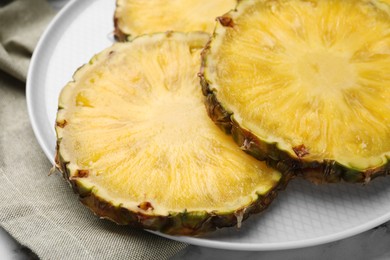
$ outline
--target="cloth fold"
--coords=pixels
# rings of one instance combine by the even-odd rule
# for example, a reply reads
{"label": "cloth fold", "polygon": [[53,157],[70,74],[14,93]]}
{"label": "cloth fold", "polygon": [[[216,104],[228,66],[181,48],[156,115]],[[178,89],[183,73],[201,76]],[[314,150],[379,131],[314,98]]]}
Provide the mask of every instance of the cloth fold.
{"label": "cloth fold", "polygon": [[25,81],[29,62],[34,48],[44,28],[52,18],[54,13],[48,4],[43,0],[14,0],[16,1],[11,1],[7,4],[0,7],[0,70],[22,81]]}
{"label": "cloth fold", "polygon": [[47,176],[52,166],[41,150],[35,139],[28,117],[25,99],[24,83],[30,58],[38,39],[44,28],[53,16],[53,11],[44,0],[14,0],[0,7],[0,226],[8,232],[23,245],[29,248],[41,259],[168,259],[187,246],[185,244],[169,240],[142,230],[118,225],[96,217],[78,201],[76,196],[60,175]]}

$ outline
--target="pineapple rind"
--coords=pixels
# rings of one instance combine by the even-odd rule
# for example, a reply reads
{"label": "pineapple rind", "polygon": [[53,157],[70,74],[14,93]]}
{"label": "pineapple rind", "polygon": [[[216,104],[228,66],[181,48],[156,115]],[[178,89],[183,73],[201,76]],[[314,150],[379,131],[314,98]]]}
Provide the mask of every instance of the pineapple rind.
{"label": "pineapple rind", "polygon": [[[268,192],[261,194],[257,194],[257,198],[249,204],[233,211],[219,212],[197,211],[169,212],[169,215],[148,214],[138,211],[134,211],[120,204],[115,205],[100,195],[99,191],[92,186],[88,185],[82,178],[73,178],[74,174],[68,166],[69,163],[62,156],[58,147],[60,141],[59,139],[57,146],[55,163],[57,167],[71,186],[73,190],[79,197],[80,202],[90,209],[94,214],[102,218],[107,219],[121,225],[126,225],[162,232],[171,235],[176,235],[197,236],[214,231],[219,228],[230,227],[239,224],[253,214],[257,214],[264,211],[272,202],[277,196],[279,191],[284,189],[293,176],[290,174],[286,174],[275,187]],[[240,214],[242,219],[238,220]]]}
{"label": "pineapple rind", "polygon": [[234,211],[226,212],[190,211],[176,212],[171,212],[167,215],[154,215],[133,211],[128,208],[121,205],[114,205],[109,201],[99,195],[97,190],[86,187],[84,183],[78,179],[70,178],[71,174],[66,167],[61,167],[61,164],[67,164],[59,159],[57,166],[64,175],[64,178],[69,182],[72,187],[74,192],[79,195],[79,200],[97,216],[114,222],[120,225],[126,225],[156,231],[171,235],[199,236],[217,230],[218,228],[231,227],[238,224],[238,217],[241,213],[242,218],[239,222],[246,220],[250,215],[262,212],[266,209],[276,197],[279,190],[284,189],[288,182],[291,176],[286,177],[279,183],[277,187],[262,195],[258,195],[258,198],[253,202]]}
{"label": "pineapple rind", "polygon": [[[56,166],[62,173],[64,178],[69,182],[73,189],[79,196],[80,201],[93,211],[98,216],[109,219],[119,224],[127,225],[131,225],[175,235],[196,235],[212,231],[218,228],[230,226],[237,224],[237,213],[242,215],[245,220],[249,215],[260,212],[266,208],[275,197],[279,189],[283,189],[289,178],[285,177],[281,178],[281,174],[275,174],[272,187],[264,187],[247,196],[244,203],[238,208],[223,210],[195,210],[189,211],[185,209],[181,212],[172,211],[165,214],[146,210],[140,210],[137,206],[137,202],[130,202],[125,205],[119,201],[115,200],[102,189],[97,188],[88,178],[84,178],[82,171],[85,171],[74,162],[69,161],[72,156],[61,144],[63,140],[64,128],[67,124],[64,113],[72,102],[71,95],[76,82],[83,79],[84,75],[94,66],[99,63],[100,54],[93,57],[90,63],[78,69],[73,78],[74,80],[67,85],[61,92],[59,103],[59,109],[56,122],[57,143],[56,156]],[[186,34],[169,32],[158,34],[142,36],[137,39],[137,41],[149,41],[151,37],[156,40],[171,37],[191,42],[194,47],[201,49],[204,45],[208,38],[208,35],[203,33],[192,33]],[[109,48],[103,53],[107,54],[111,51]]]}
{"label": "pineapple rind", "polygon": [[[226,31],[234,27],[236,18],[257,2],[256,0],[240,1],[236,9],[218,18],[219,23],[217,23],[213,36],[204,49],[202,55],[202,66],[200,72],[201,82],[203,93],[207,98],[207,107],[209,115],[224,131],[232,135],[237,144],[245,151],[260,160],[264,160],[281,171],[293,173],[296,175],[301,175],[310,180],[317,183],[328,182],[337,182],[341,180],[349,182],[367,182],[376,177],[390,174],[390,152],[366,158],[366,162],[354,161],[348,161],[343,158],[337,159],[315,158],[311,155],[307,157],[300,157],[290,149],[289,145],[280,140],[275,137],[268,138],[268,137],[256,135],[251,131],[251,127],[247,127],[239,115],[233,113],[236,109],[233,105],[221,103],[218,98],[218,89],[222,87],[217,84],[215,69],[219,66],[215,62],[214,50],[216,50],[221,46],[223,37]],[[377,8],[384,15],[390,16],[390,6],[388,1],[383,1],[367,0],[372,4],[373,8]]]}
{"label": "pineapple rind", "polygon": [[283,173],[287,176],[292,175],[298,175],[315,183],[336,183],[342,181],[354,183],[358,182],[365,183],[377,177],[382,176],[390,175],[390,163],[388,158],[386,163],[378,167],[364,170],[348,167],[339,163],[335,160],[326,160],[322,161],[310,160],[303,158],[298,159],[287,152],[280,149],[277,143],[271,143],[260,139],[248,130],[239,125],[234,119],[231,113],[225,110],[222,104],[217,101],[213,92],[209,90],[207,82],[202,75],[202,87],[207,96],[206,105],[208,113],[212,120],[225,132],[232,135],[232,137],[242,150],[260,160],[265,161],[271,166]]}

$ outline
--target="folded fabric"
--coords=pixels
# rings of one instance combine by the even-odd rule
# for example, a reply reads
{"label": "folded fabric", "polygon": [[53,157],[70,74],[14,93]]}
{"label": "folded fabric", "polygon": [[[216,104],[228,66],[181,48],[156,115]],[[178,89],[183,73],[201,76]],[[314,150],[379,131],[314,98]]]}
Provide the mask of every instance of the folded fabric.
{"label": "folded fabric", "polygon": [[20,80],[25,81],[29,62],[32,52],[43,30],[51,19],[54,13],[48,4],[43,0],[16,0],[14,1],[5,1],[5,5],[0,6],[0,70],[5,72]]}
{"label": "folded fabric", "polygon": [[185,244],[169,240],[142,230],[124,226],[120,226],[106,220],[102,220],[95,216],[78,201],[76,196],[59,174],[48,175],[52,165],[44,155],[35,139],[28,117],[24,91],[24,82],[31,54],[42,31],[52,17],[53,12],[44,0],[16,0],[0,4],[0,226],[7,231],[23,245],[28,247],[41,259],[165,259],[172,256],[184,248]]}

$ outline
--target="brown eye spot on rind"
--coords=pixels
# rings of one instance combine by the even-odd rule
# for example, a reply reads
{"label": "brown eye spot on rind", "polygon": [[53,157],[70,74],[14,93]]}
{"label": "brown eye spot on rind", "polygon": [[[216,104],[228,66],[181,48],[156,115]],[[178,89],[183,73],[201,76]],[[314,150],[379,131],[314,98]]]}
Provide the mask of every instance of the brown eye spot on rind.
{"label": "brown eye spot on rind", "polygon": [[150,210],[148,209],[154,210],[154,208],[150,202],[149,202],[146,201],[141,203],[138,205],[138,209],[139,208],[145,211]]}
{"label": "brown eye spot on rind", "polygon": [[75,175],[74,177],[83,178],[88,177],[89,173],[89,170],[78,170]]}
{"label": "brown eye spot on rind", "polygon": [[65,120],[61,121],[57,121],[56,123],[56,127],[57,126],[61,128],[64,128],[67,124],[68,122]]}
{"label": "brown eye spot on rind", "polygon": [[219,16],[221,17],[217,17],[217,19],[221,24],[221,25],[225,27],[229,27],[233,28],[234,26],[234,22],[232,18],[228,16]]}
{"label": "brown eye spot on rind", "polygon": [[305,156],[309,154],[309,150],[306,148],[304,144],[301,145],[297,146],[296,146],[292,148],[294,152],[299,158],[303,158]]}

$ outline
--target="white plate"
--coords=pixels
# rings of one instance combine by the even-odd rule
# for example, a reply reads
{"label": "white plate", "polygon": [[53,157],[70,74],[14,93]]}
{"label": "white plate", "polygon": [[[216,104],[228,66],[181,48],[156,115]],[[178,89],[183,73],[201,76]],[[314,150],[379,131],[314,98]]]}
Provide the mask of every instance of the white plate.
{"label": "white plate", "polygon": [[[245,222],[240,230],[233,228],[222,229],[203,238],[165,236],[172,239],[198,245],[219,248],[237,250],[274,250],[312,246],[345,238],[372,228],[385,222],[390,219],[390,177],[377,179],[365,186],[344,184],[315,186],[310,183],[299,180],[293,181],[264,214],[253,216]],[[69,3],[55,18],[42,37],[33,55],[27,81],[27,98],[29,114],[36,137],[48,158],[53,161],[56,140],[54,126],[58,96],[61,89],[71,78],[75,70],[90,59],[93,55],[112,44],[113,16],[116,1],[100,0],[79,1],[75,0]]]}

